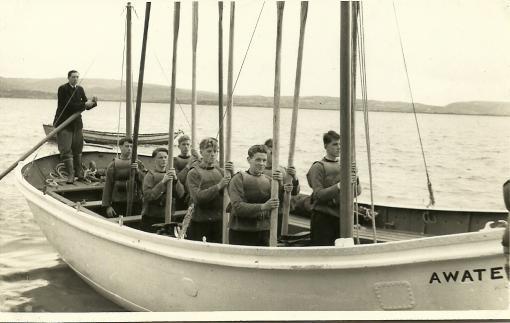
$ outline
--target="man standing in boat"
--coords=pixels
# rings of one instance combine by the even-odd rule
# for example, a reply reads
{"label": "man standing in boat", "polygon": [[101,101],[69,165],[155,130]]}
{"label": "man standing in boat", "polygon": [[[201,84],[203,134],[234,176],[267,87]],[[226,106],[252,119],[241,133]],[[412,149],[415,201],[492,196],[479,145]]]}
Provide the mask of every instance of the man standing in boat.
{"label": "man standing in boat", "polygon": [[[291,176],[292,186],[292,190],[291,195],[296,196],[300,191],[300,186],[299,181],[296,175],[296,171],[294,166],[287,168],[280,166],[279,169],[284,180],[279,182],[279,186],[283,188],[283,183],[287,177],[287,176]],[[267,147],[267,161],[263,173],[271,178],[273,176],[272,161],[272,153],[273,141],[271,137],[265,141],[264,145]],[[281,235],[281,230],[283,214],[283,208],[281,205],[278,210],[278,223],[277,236],[280,237]]]}
{"label": "man standing in boat", "polygon": [[230,173],[225,176],[224,171],[217,164],[216,159],[218,152],[218,141],[214,138],[204,138],[200,143],[199,147],[202,158],[199,164],[191,168],[187,175],[186,186],[191,198],[194,208],[187,236],[190,240],[202,241],[204,236],[208,242],[222,243],[222,218],[223,210],[222,206],[223,194],[233,172],[233,165],[230,161],[225,164],[225,169]]}
{"label": "man standing in boat", "polygon": [[[271,210],[279,207],[280,203],[280,199],[271,199],[271,177],[265,174],[264,171],[268,157],[268,151],[266,145],[255,145],[249,148],[247,160],[250,166],[248,170],[243,172],[239,172],[233,176],[228,188],[231,204],[229,230],[229,243],[239,245],[264,246],[269,246],[270,230],[270,224]],[[278,180],[280,183],[283,179],[281,171],[277,170],[273,172],[273,180]],[[288,191],[292,190],[292,184],[286,184],[283,188]],[[283,190],[280,189],[280,197],[283,197]]]}
{"label": "man standing in boat", "polygon": [[[323,144],[327,155],[321,160],[313,163],[307,175],[308,182],[313,191],[311,198],[312,204],[312,214],[310,227],[311,239],[311,244],[315,246],[330,246],[334,245],[336,239],[340,237],[340,212],[339,208],[340,182],[340,166],[339,162],[340,150],[340,135],[334,131],[331,130],[323,135]],[[356,195],[361,194],[361,188],[359,184],[359,179],[353,170],[353,182],[356,181],[357,190]]]}
{"label": "man standing in boat", "polygon": [[[184,188],[182,184],[177,178],[175,168],[172,168],[167,171],[168,152],[167,148],[156,148],[152,154],[154,165],[154,170],[149,170],[143,181],[143,199],[142,222],[142,230],[149,232],[155,232],[154,224],[165,223],[165,217],[166,195],[168,181],[172,180],[172,194],[174,199],[184,197]],[[175,208],[175,203],[172,203],[173,212]]]}
{"label": "man standing in boat", "polygon": [[133,210],[134,214],[138,214],[141,210],[142,194],[141,189],[146,170],[143,164],[139,160],[131,165],[131,159],[133,142],[131,138],[127,137],[119,139],[120,157],[113,160],[108,166],[106,172],[106,179],[102,197],[102,206],[106,208],[106,215],[109,217],[114,217],[120,214],[126,215],[127,199],[131,169],[135,169],[137,174],[135,178],[135,190],[133,202]]}
{"label": "man standing in boat", "polygon": [[[79,116],[57,134],[57,143],[61,158],[65,165],[68,173],[68,178],[67,183],[72,184],[76,175],[80,181],[83,179],[83,172],[81,160],[83,147],[83,124],[81,116]],[[96,96],[89,100],[87,99],[83,87],[78,85],[79,73],[74,70],[68,71],[68,83],[61,85],[58,89],[58,99],[57,108],[53,123],[54,128],[58,126],[66,120],[73,114],[77,112],[82,112],[93,108],[98,105]]]}
{"label": "man standing in boat", "polygon": [[[178,140],[178,147],[180,151],[180,154],[174,158],[174,165],[176,173],[178,177],[184,185],[186,177],[188,169],[186,168],[194,159],[191,153],[191,138],[187,135],[181,135]],[[178,210],[185,210],[188,208],[189,200],[189,195],[186,191],[182,198],[176,198],[175,209]],[[179,175],[182,173],[181,177]]]}

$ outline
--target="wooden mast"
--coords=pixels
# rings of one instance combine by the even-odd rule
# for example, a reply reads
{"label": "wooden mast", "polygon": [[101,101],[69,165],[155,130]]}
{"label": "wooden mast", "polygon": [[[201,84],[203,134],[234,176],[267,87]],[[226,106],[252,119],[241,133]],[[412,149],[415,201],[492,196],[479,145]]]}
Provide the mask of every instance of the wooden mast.
{"label": "wooden mast", "polygon": [[132,38],[131,31],[131,27],[132,7],[131,2],[128,2],[126,7],[127,11],[126,20],[126,137],[132,137],[132,73],[131,50],[131,42]]}
{"label": "wooden mast", "polygon": [[[285,1],[277,1],[277,30],[276,47],[275,70],[274,97],[273,118],[273,138],[272,161],[272,170],[279,170],[279,140],[280,142],[279,134],[280,112],[280,73],[281,52],[282,36],[282,25],[284,6]],[[270,246],[277,246],[278,207],[271,210],[270,244]],[[278,181],[272,180],[271,193],[271,199],[278,199],[279,187]]]}
{"label": "wooden mast", "polygon": [[[148,31],[151,6],[150,1],[146,3],[145,17],[144,30],[141,54],[140,62],[139,77],[138,81],[137,90],[136,104],[134,125],[133,142],[133,146],[131,160],[131,164],[137,162],[137,150],[138,142],[139,126],[141,106],[143,86],[144,70]],[[132,216],[132,207],[134,194],[136,170],[131,169],[130,174],[130,179],[128,192],[128,196],[126,216]]]}
{"label": "wooden mast", "polygon": [[218,1],[218,11],[219,15],[218,26],[218,88],[218,108],[219,136],[219,159],[220,167],[224,169],[224,157],[223,118],[224,111],[223,106],[223,1]]}
{"label": "wooden mast", "polygon": [[[180,18],[180,2],[175,2],[174,5],[173,44],[172,63],[172,68],[170,100],[169,132],[168,135],[168,152],[167,171],[172,168],[174,163],[173,158],[173,145],[174,123],[175,116],[176,88],[176,75],[177,53],[177,46]],[[171,223],[172,199],[172,194],[173,180],[167,181],[167,188],[165,210],[165,223]]]}
{"label": "wooden mast", "polygon": [[352,65],[351,56],[352,52],[351,37],[352,37],[351,26],[352,7],[350,2],[341,1],[340,24],[340,136],[341,134],[340,171],[340,238],[351,238],[353,234],[353,192],[351,182],[351,173],[352,151],[351,143],[352,131],[351,133],[352,97],[351,87],[352,79],[351,73]]}
{"label": "wooden mast", "polygon": [[[303,55],[304,37],[306,24],[308,5],[308,1],[301,1],[300,28],[299,42],[296,72],[295,83],[293,107],[292,115],[291,128],[288,162],[288,167],[294,166],[295,147],[296,141],[297,126],[299,106],[299,101],[301,77],[302,61]],[[283,209],[281,235],[283,236],[288,234],[288,221],[290,210],[290,206],[291,192],[284,192]],[[291,176],[287,176],[286,181],[288,183],[292,183],[292,179]]]}
{"label": "wooden mast", "polygon": [[[227,93],[226,129],[226,140],[225,161],[231,161],[231,151],[232,129],[232,116],[233,94],[233,61],[234,59],[233,54],[234,40],[235,6],[235,2],[230,0],[230,14],[229,37],[229,45],[228,68]],[[229,243],[228,234],[228,229],[229,217],[226,208],[230,201],[227,192],[226,186],[223,191],[223,232],[222,237],[223,243]],[[228,173],[225,169],[224,177],[230,178],[232,174]]]}
{"label": "wooden mast", "polygon": [[192,9],[193,13],[192,32],[192,98],[191,113],[192,117],[191,126],[191,145],[192,149],[196,149],[196,106],[197,102],[196,79],[196,54],[197,50],[198,30],[198,1],[193,1],[193,5]]}

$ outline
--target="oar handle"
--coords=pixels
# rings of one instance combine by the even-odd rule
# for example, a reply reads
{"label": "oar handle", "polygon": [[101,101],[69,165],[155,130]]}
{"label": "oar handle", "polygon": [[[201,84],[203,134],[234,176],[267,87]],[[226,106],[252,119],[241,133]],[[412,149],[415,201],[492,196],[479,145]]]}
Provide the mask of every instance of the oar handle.
{"label": "oar handle", "polygon": [[61,124],[52,131],[43,139],[19,158],[12,164],[6,170],[0,174],[0,180],[13,170],[17,166],[19,162],[24,160],[34,152],[56,134],[64,128],[81,115],[81,112],[76,112],[67,119]]}

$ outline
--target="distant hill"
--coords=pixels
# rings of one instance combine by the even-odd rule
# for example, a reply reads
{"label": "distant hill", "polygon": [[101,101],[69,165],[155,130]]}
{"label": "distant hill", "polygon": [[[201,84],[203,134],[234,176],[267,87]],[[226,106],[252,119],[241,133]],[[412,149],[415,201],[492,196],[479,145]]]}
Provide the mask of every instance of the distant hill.
{"label": "distant hill", "polygon": [[[0,77],[0,97],[15,98],[55,99],[58,86],[66,82],[66,78],[40,79],[10,78]],[[438,106],[415,103],[416,112],[422,113],[485,115],[510,116],[510,102],[472,101],[468,102],[457,102],[442,106]],[[106,101],[116,101],[125,99],[124,83],[122,93],[120,91],[120,81],[108,79],[87,79],[81,82],[89,94],[93,94]],[[317,96],[306,96],[300,98],[300,108],[309,109],[338,109],[339,103],[339,97]],[[170,99],[169,86],[154,84],[144,84],[143,102],[167,103]],[[368,100],[369,111],[397,112],[412,113],[412,106],[408,102]],[[235,96],[234,104],[238,106],[273,107],[273,98],[255,95],[249,96]],[[205,105],[216,105],[218,101],[216,92],[199,91],[197,95],[198,104]],[[191,89],[176,89],[177,101],[185,105],[191,103]],[[280,102],[282,108],[292,108],[293,98],[289,96],[282,96]],[[362,101],[358,100],[356,106],[358,110],[362,110]],[[132,95],[136,95],[136,84]]]}

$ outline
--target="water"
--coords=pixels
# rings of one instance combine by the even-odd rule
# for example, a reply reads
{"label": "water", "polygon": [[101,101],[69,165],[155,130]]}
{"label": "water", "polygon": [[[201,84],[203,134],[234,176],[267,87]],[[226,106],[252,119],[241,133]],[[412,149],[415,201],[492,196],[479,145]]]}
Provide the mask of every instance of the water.
{"label": "water", "polygon": [[[510,117],[419,114],[418,118],[429,172],[438,208],[504,210],[500,185],[510,176]],[[122,309],[97,294],[66,266],[47,242],[34,221],[24,199],[15,187],[12,174],[0,181],[0,307],[0,311],[23,312],[37,311],[60,312],[118,311]],[[372,165],[375,202],[424,207],[428,202],[425,173],[413,114],[375,112],[370,114]],[[56,104],[55,100],[0,99],[0,170],[3,170],[44,136],[42,123],[52,123]],[[311,192],[306,183],[305,174],[312,162],[323,157],[322,133],[332,129],[338,129],[339,121],[338,111],[301,110],[299,117],[295,162],[303,193]],[[232,153],[236,169],[246,169],[246,150],[253,144],[262,143],[272,135],[272,109],[244,107],[234,107]],[[98,107],[83,114],[85,129],[116,131],[119,123],[118,111],[120,103],[104,102]],[[168,104],[143,104],[140,133],[168,131]],[[358,112],[356,126],[357,158],[363,191],[361,198],[368,200],[368,171],[362,114]],[[217,136],[218,113],[216,106],[199,106],[198,137]],[[282,165],[287,163],[291,110],[284,109],[281,113],[282,122],[281,135],[282,151],[280,157]],[[190,106],[176,106],[176,127],[190,132]],[[57,152],[55,144],[46,144],[38,151],[39,155]],[[119,126],[124,129],[123,112]],[[150,148],[140,148],[141,152],[150,152]]]}

